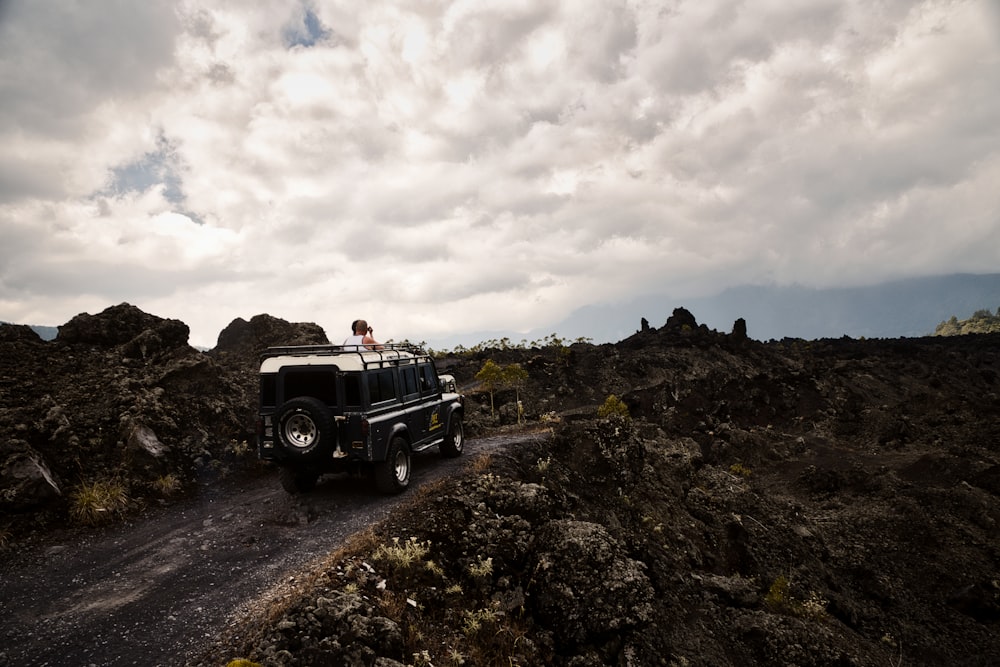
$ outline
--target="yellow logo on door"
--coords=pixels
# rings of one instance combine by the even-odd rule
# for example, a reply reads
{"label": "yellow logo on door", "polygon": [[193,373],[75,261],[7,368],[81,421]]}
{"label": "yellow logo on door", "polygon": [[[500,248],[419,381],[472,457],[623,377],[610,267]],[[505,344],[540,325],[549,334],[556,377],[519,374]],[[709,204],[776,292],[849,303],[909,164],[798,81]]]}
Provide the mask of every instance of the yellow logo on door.
{"label": "yellow logo on door", "polygon": [[435,430],[441,427],[442,425],[439,418],[439,414],[436,412],[431,415],[430,422],[428,430],[431,431]]}

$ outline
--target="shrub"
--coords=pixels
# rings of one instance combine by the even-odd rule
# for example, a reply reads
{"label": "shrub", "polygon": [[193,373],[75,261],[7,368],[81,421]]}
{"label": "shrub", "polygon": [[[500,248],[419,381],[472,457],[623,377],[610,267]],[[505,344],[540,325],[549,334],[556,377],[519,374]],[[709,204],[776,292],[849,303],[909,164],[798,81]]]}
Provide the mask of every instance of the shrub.
{"label": "shrub", "polygon": [[741,463],[735,463],[730,466],[730,473],[741,477],[748,478],[752,475],[752,471]]}
{"label": "shrub", "polygon": [[626,419],[630,419],[630,414],[628,408],[623,401],[613,394],[612,393],[598,409],[597,416],[602,419],[614,416],[618,416]]}

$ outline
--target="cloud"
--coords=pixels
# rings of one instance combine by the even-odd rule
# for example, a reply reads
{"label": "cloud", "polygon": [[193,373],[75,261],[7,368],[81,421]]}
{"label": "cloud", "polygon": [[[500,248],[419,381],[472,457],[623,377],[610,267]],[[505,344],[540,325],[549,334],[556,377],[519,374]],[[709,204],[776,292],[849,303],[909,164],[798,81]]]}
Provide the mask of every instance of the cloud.
{"label": "cloud", "polygon": [[652,292],[699,295],[745,283],[852,285],[948,271],[995,270],[1000,258],[998,202],[1000,87],[993,85],[1000,62],[1000,20],[989,0],[783,3],[728,0],[618,3],[520,2],[365,3],[345,9],[319,0],[250,4],[221,0],[187,0],[179,3],[8,3],[0,21],[0,142],[1,319],[53,325],[126,299],[153,313],[187,321],[195,341],[208,346],[230,320],[264,312],[295,321],[315,321],[337,333],[359,315],[378,322],[382,337],[429,339],[461,330],[538,329],[585,304]]}

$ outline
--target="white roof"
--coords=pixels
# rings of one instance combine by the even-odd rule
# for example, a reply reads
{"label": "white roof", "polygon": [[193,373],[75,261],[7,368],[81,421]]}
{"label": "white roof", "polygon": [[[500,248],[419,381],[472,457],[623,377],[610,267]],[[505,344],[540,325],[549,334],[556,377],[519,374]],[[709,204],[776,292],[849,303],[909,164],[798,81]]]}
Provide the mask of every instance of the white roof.
{"label": "white roof", "polygon": [[408,352],[396,350],[368,351],[349,351],[343,350],[331,353],[283,354],[263,359],[260,369],[260,373],[276,373],[285,366],[336,366],[343,371],[360,371],[364,369],[366,362],[370,366],[378,366],[378,362],[389,360],[408,360],[415,359],[415,355]]}

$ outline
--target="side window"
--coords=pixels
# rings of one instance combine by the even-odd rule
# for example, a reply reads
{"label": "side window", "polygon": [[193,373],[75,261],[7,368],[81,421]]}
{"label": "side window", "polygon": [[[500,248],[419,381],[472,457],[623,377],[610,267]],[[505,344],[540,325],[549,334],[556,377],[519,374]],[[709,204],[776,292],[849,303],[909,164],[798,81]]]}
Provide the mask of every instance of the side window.
{"label": "side window", "polygon": [[394,369],[385,369],[371,373],[368,377],[368,386],[370,399],[372,404],[395,399],[397,395],[393,379]]}
{"label": "side window", "polygon": [[420,367],[420,371],[421,391],[424,395],[437,393],[438,388],[438,378],[433,366],[430,364],[422,364]]}
{"label": "side window", "polygon": [[350,408],[359,408],[361,405],[360,376],[356,374],[348,374],[343,376],[344,388],[344,406]]}
{"label": "side window", "polygon": [[417,368],[413,365],[401,368],[401,374],[403,382],[404,392],[404,396],[409,397],[417,395],[419,392],[417,378]]}

